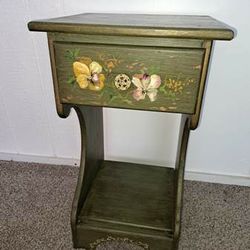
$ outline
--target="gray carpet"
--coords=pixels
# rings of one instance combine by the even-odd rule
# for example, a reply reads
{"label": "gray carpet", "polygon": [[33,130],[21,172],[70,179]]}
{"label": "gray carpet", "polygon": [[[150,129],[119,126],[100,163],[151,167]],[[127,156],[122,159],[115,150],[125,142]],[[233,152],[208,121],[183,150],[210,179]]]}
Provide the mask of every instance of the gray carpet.
{"label": "gray carpet", "polygon": [[[54,250],[59,249],[72,250],[70,224],[70,216],[71,204],[76,183],[78,168],[74,167],[45,165],[37,164],[0,161],[0,250],[22,250],[37,249]],[[244,187],[185,181],[185,190],[182,233],[180,245],[180,250],[250,250],[250,188]],[[110,250],[114,249],[127,250],[141,250],[140,247],[114,242],[113,243],[99,246],[97,250]]]}

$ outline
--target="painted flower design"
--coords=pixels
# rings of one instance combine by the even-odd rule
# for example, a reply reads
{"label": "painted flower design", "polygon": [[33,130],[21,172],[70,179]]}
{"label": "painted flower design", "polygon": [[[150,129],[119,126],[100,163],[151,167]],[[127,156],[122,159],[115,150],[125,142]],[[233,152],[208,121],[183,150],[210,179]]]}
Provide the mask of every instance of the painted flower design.
{"label": "painted flower design", "polygon": [[88,60],[81,60],[73,63],[73,71],[77,82],[80,88],[85,89],[88,87],[91,90],[98,91],[102,89],[103,90],[105,77],[104,74],[101,74],[102,70],[102,66],[98,63],[94,61]]}
{"label": "painted flower design", "polygon": [[150,76],[146,74],[140,74],[132,76],[134,77],[132,79],[133,84],[138,88],[133,92],[133,98],[138,101],[141,100],[145,99],[146,95],[148,96],[151,102],[155,101],[157,96],[158,89],[161,84],[161,80],[160,76],[156,75],[155,74]]}

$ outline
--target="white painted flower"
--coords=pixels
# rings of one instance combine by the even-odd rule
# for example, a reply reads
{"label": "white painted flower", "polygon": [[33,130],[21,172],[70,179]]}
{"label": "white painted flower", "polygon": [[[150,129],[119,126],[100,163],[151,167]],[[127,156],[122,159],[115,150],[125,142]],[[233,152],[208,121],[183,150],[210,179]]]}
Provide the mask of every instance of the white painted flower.
{"label": "white painted flower", "polygon": [[150,76],[146,74],[142,74],[138,75],[134,75],[132,79],[133,84],[138,88],[135,91],[134,89],[133,95],[134,99],[138,101],[141,100],[145,99],[146,95],[148,96],[151,102],[155,101],[156,99],[158,90],[157,90],[161,84],[161,80],[160,76],[154,74]]}

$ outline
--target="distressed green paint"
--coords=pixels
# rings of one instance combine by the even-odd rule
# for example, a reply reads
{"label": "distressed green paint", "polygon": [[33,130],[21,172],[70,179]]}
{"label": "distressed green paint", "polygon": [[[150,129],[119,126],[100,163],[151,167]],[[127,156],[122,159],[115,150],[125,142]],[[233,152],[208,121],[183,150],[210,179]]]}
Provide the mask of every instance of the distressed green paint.
{"label": "distressed green paint", "polygon": [[[194,114],[199,86],[204,53],[204,49],[168,48],[138,47],[89,44],[63,43],[54,43],[57,74],[59,89],[59,94],[61,102],[66,104],[70,103],[87,105],[148,110],[173,112]],[[128,90],[122,91],[115,87],[115,77],[119,74],[125,74],[131,78],[136,74],[140,74],[145,73],[150,75],[155,74],[159,75],[162,81],[161,85],[158,89],[157,99],[151,102],[147,95],[144,100],[137,101],[133,97],[133,93],[136,88],[132,83]],[[88,89],[81,89],[78,84],[74,84],[74,77],[72,63],[80,57],[88,57],[97,62],[103,67],[103,73],[105,76],[105,87],[100,91],[92,91]],[[73,57],[66,56],[70,53],[73,53]],[[114,67],[109,67],[111,61]]]}
{"label": "distressed green paint", "polygon": [[[99,243],[112,240],[125,241],[152,250],[170,250],[177,249],[180,235],[181,215],[185,163],[190,129],[196,129],[199,119],[213,39],[228,40],[233,39],[233,30],[224,24],[208,16],[139,15],[103,14],[87,14],[29,22],[29,30],[48,31],[48,37],[56,103],[58,114],[62,117],[68,117],[70,107],[74,107],[79,119],[81,130],[81,162],[76,190],[72,205],[71,220],[72,235],[74,247],[82,247],[88,249],[95,249]],[[106,106],[111,107],[186,113],[181,120],[176,165],[175,169],[118,162],[104,161],[103,126],[103,114],[101,109]],[[119,91],[114,84],[115,77],[120,73],[127,74],[131,79],[134,74],[143,73],[160,75],[162,82],[161,86],[157,85],[158,89],[158,99],[152,103],[147,96],[145,100],[136,101],[131,94],[136,88],[132,85],[127,91]],[[103,77],[99,79],[101,72],[91,74],[88,70],[88,81],[81,81],[75,68],[86,67],[76,62],[83,56],[88,57],[102,65],[106,80],[104,87],[98,92],[86,89],[81,89],[78,84],[85,88],[90,80],[103,87]],[[90,70],[100,71],[100,67],[96,63]]]}

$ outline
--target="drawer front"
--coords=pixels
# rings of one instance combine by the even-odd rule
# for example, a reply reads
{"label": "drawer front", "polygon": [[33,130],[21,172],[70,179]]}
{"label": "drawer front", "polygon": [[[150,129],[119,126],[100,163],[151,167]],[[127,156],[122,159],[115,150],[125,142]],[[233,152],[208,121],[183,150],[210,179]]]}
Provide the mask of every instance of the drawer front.
{"label": "drawer front", "polygon": [[56,70],[60,102],[67,104],[77,104],[110,107],[161,111],[193,114],[195,111],[204,55],[204,49],[180,48],[163,48],[109,45],[104,45],[76,43],[54,42],[54,47]]}

